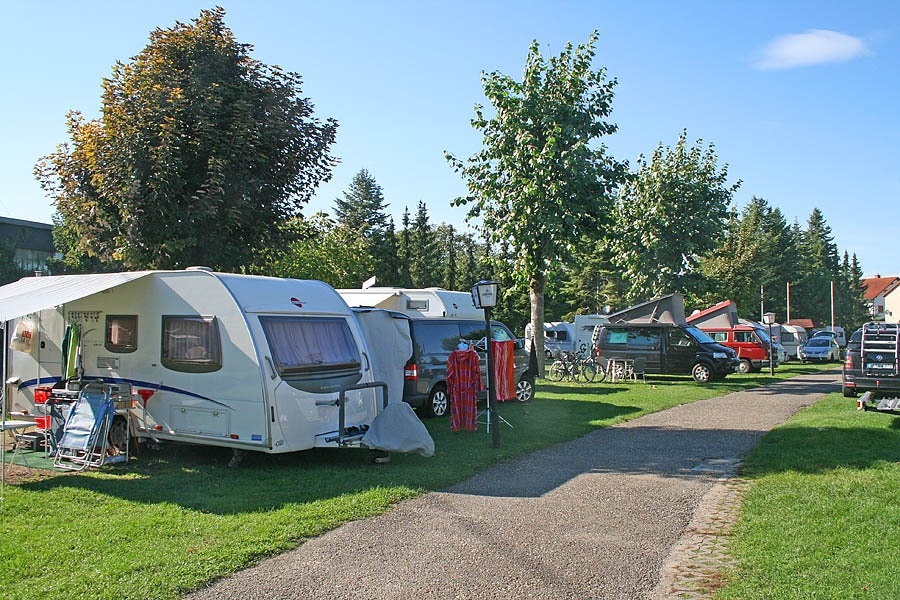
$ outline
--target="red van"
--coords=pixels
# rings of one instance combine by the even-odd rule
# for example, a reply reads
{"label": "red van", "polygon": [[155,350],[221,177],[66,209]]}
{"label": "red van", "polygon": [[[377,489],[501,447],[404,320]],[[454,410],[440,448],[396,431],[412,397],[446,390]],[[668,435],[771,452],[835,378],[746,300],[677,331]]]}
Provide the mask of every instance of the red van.
{"label": "red van", "polygon": [[[725,327],[714,327],[700,326],[699,328],[717,342],[736,351],[739,362],[738,372],[743,373],[756,372],[769,365],[770,340],[765,330],[761,327],[755,327],[750,325],[738,324],[729,328]],[[772,358],[777,362],[777,353]]]}

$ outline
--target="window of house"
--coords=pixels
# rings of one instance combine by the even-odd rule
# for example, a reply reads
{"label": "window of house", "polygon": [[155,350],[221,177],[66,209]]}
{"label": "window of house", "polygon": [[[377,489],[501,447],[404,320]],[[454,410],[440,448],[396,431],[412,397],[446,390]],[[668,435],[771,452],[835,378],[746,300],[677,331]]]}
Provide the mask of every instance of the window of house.
{"label": "window of house", "polygon": [[194,372],[211,372],[222,368],[222,350],[218,324],[216,317],[196,316],[162,316],[162,340],[161,361],[164,366],[175,371]]}
{"label": "window of house", "polygon": [[137,327],[138,317],[135,315],[106,315],[105,339],[104,344],[107,351],[118,353],[128,353],[136,351],[137,347]]}

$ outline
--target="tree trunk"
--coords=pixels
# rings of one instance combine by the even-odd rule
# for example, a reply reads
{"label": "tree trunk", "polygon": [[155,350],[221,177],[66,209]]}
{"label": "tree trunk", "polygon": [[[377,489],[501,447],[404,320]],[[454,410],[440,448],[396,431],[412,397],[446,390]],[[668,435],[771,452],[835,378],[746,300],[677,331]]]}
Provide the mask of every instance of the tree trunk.
{"label": "tree trunk", "polygon": [[531,309],[531,327],[534,343],[535,351],[537,355],[538,371],[539,376],[543,378],[545,362],[544,339],[544,331],[543,327],[544,319],[544,298],[547,279],[546,273],[540,272],[533,275],[530,281],[530,286],[529,290]]}

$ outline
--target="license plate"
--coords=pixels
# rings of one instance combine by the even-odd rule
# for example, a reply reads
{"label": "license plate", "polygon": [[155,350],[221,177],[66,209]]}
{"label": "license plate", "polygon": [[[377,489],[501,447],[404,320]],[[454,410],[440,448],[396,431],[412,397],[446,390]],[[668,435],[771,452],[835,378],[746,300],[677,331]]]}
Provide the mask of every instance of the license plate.
{"label": "license plate", "polygon": [[889,363],[867,363],[866,368],[869,369],[882,370],[886,370],[893,369],[894,365]]}

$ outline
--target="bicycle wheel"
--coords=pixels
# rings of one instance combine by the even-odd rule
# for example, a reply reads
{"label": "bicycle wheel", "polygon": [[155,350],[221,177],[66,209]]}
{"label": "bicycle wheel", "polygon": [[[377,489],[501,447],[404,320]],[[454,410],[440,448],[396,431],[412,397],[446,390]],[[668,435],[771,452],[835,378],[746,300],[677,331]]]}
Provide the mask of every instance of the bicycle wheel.
{"label": "bicycle wheel", "polygon": [[597,370],[596,365],[593,361],[589,360],[584,360],[580,365],[580,379],[587,383],[590,383],[594,381],[597,375]]}
{"label": "bicycle wheel", "polygon": [[547,376],[547,379],[554,382],[560,382],[567,374],[567,370],[565,365],[561,360],[556,360],[550,365]]}
{"label": "bicycle wheel", "polygon": [[596,374],[595,379],[596,383],[603,382],[606,378],[607,374],[606,370],[601,362],[595,359],[592,359],[594,363],[595,371]]}

